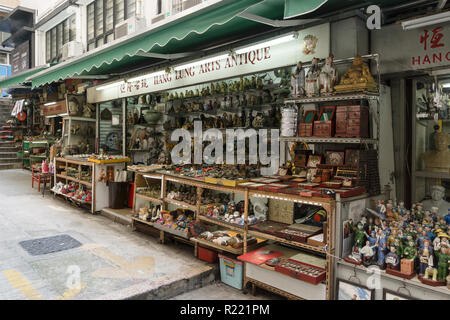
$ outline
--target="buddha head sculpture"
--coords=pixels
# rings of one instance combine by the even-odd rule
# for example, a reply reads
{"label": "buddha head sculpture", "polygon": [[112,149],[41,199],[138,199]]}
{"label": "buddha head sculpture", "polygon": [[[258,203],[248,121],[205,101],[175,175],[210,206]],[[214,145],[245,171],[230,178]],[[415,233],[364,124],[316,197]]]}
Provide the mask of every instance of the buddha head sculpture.
{"label": "buddha head sculpture", "polygon": [[434,201],[439,201],[443,199],[445,194],[445,189],[443,186],[437,185],[435,185],[431,187],[431,196]]}
{"label": "buddha head sculpture", "polygon": [[449,150],[448,149],[449,141],[449,134],[441,132],[436,134],[435,134],[434,138],[436,149],[436,150],[440,152]]}

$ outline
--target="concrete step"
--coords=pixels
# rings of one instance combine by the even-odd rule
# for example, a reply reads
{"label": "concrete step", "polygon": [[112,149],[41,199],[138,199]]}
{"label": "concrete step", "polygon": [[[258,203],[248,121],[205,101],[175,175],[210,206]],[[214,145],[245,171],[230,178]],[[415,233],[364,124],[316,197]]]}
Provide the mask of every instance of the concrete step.
{"label": "concrete step", "polygon": [[12,159],[17,159],[17,152],[2,152],[2,150],[0,150],[0,159],[4,159],[7,158],[9,159],[14,158]]}
{"label": "concrete step", "polygon": [[0,147],[0,153],[5,153],[14,152],[15,154],[20,151],[21,151],[21,148],[15,147]]}
{"label": "concrete step", "polygon": [[9,162],[9,164],[13,163],[22,162],[22,159],[16,158],[6,158],[1,155],[0,156],[0,163],[4,163],[8,164]]}
{"label": "concrete step", "polygon": [[18,162],[16,163],[0,163],[0,170],[19,169],[23,168],[22,167],[22,162]]}

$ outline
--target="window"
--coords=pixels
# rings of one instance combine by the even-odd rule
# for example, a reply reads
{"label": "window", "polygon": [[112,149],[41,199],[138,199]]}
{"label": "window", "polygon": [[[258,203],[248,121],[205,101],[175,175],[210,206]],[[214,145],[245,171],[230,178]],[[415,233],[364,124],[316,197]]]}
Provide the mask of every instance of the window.
{"label": "window", "polygon": [[115,25],[131,17],[135,16],[136,10],[136,0],[96,0],[87,6],[87,29],[88,51],[103,45],[103,44],[108,43],[114,40],[114,33]]}
{"label": "window", "polygon": [[8,64],[8,54],[6,53],[0,53],[0,64]]}
{"label": "window", "polygon": [[156,15],[158,15],[162,13],[162,0],[157,0],[157,10]]}
{"label": "window", "polygon": [[60,59],[62,52],[62,47],[67,43],[76,39],[76,22],[75,15],[73,15],[48,31],[46,33],[45,38],[46,47],[45,51],[46,55],[46,62],[58,61]]}

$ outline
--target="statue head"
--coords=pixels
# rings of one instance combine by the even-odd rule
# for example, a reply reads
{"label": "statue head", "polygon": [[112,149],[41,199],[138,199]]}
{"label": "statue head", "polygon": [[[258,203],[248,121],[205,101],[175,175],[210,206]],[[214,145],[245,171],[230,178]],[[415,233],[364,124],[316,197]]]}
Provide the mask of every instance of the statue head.
{"label": "statue head", "polygon": [[355,56],[354,58],[353,65],[356,66],[360,66],[363,62],[363,60],[361,56]]}
{"label": "statue head", "polygon": [[432,198],[434,201],[438,201],[442,200],[445,194],[445,188],[439,185],[433,185],[431,189],[431,194]]}
{"label": "statue head", "polygon": [[449,140],[449,136],[447,133],[441,132],[434,135],[434,140],[436,148],[439,151],[444,151],[448,150]]}

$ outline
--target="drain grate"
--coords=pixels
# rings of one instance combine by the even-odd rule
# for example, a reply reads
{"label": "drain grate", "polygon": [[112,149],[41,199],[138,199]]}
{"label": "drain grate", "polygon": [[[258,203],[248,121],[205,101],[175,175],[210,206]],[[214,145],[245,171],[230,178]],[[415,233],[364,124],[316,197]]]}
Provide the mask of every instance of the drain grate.
{"label": "drain grate", "polygon": [[43,255],[56,252],[72,249],[81,246],[81,243],[68,235],[56,235],[58,236],[47,237],[38,239],[30,240],[23,241],[19,243],[25,251],[26,250],[31,256]]}

